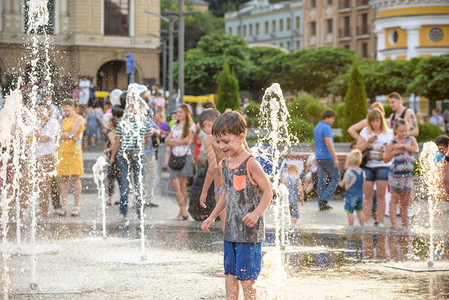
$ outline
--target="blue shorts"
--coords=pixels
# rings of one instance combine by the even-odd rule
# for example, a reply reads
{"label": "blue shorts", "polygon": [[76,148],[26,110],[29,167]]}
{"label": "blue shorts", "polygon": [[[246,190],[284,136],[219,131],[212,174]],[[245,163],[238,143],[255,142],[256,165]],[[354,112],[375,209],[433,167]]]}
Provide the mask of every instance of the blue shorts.
{"label": "blue shorts", "polygon": [[365,180],[367,181],[388,180],[389,167],[379,167],[373,168],[365,167],[363,169],[365,173]]}
{"label": "blue shorts", "polygon": [[289,207],[290,213],[292,218],[299,218],[299,203],[297,202],[289,202]]}
{"label": "blue shorts", "polygon": [[352,214],[355,211],[359,212],[363,210],[363,196],[355,196],[349,197],[349,198],[345,196],[345,201],[344,210],[347,212]]}
{"label": "blue shorts", "polygon": [[224,267],[225,275],[236,275],[236,279],[241,281],[252,280],[256,280],[260,272],[261,268],[262,255],[261,248],[261,243],[243,243],[224,241]]}

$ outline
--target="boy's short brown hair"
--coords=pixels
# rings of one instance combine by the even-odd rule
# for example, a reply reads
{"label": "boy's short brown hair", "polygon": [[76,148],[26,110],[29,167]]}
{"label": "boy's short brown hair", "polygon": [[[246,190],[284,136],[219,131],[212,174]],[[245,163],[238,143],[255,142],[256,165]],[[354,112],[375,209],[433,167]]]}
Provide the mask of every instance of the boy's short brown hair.
{"label": "boy's short brown hair", "polygon": [[216,107],[214,103],[210,101],[205,102],[202,106],[203,108],[207,109],[211,108],[216,109]]}
{"label": "boy's short brown hair", "polygon": [[247,124],[245,119],[242,114],[236,111],[229,111],[231,112],[226,112],[216,119],[212,127],[212,135],[219,137],[226,134],[230,134],[238,136],[242,133],[246,134],[247,130]]}
{"label": "boy's short brown hair", "polygon": [[290,171],[292,171],[299,172],[299,168],[298,165],[294,164],[296,163],[291,163],[287,166],[287,170]]}
{"label": "boy's short brown hair", "polygon": [[327,109],[323,112],[322,116],[322,120],[329,118],[335,117],[337,116],[336,112],[332,109]]}
{"label": "boy's short brown hair", "polygon": [[220,115],[220,112],[217,110],[212,108],[208,108],[201,113],[199,119],[199,124],[201,128],[204,128],[204,121],[208,121],[213,123]]}

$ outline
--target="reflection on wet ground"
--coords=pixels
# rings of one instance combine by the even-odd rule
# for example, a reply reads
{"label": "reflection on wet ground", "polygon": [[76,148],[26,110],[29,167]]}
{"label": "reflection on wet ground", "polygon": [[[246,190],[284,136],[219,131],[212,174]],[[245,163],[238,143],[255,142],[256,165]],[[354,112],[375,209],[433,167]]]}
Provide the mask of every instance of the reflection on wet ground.
{"label": "reflection on wet ground", "polygon": [[[69,299],[73,297],[89,299],[109,298],[133,299],[141,297],[149,299],[224,299],[224,280],[212,274],[220,273],[222,261],[222,233],[217,227],[209,234],[202,233],[197,226],[178,224],[156,224],[145,228],[146,243],[148,258],[145,262],[140,261],[139,245],[140,231],[138,223],[131,222],[125,225],[117,223],[108,226],[108,239],[102,240],[100,230],[94,230],[86,224],[47,225],[40,228],[38,244],[56,244],[60,247],[55,251],[38,255],[40,293],[30,294],[26,282],[29,277],[29,254],[23,253],[11,256],[12,299],[28,299],[32,295],[38,299]],[[313,232],[299,228],[289,233],[289,243],[283,251],[286,268],[289,275],[287,281],[287,299],[341,299],[360,295],[365,299],[444,299],[449,297],[449,272],[416,273],[386,268],[383,263],[415,262],[426,264],[428,241],[422,237],[401,231],[361,231],[334,233]],[[439,253],[435,257],[435,265],[442,261],[448,261],[448,237],[440,237],[444,242]],[[264,252],[274,247],[274,232],[267,231]],[[205,282],[193,289],[191,297],[181,297],[193,282]]]}

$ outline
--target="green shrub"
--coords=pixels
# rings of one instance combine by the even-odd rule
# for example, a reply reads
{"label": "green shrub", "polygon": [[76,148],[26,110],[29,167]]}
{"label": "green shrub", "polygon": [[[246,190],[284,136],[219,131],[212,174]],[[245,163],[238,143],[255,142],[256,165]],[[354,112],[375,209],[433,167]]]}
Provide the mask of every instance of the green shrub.
{"label": "green shrub", "polygon": [[251,118],[257,118],[259,115],[260,109],[260,105],[252,101],[251,101],[245,109],[244,114]]}
{"label": "green shrub", "polygon": [[388,118],[389,118],[390,115],[393,114],[393,110],[391,108],[389,104],[385,104],[384,107],[385,113],[385,117]]}
{"label": "green shrub", "polygon": [[417,138],[418,143],[419,142],[424,142],[435,141],[436,138],[440,135],[444,134],[444,132],[437,126],[430,123],[424,124],[419,123],[421,124],[418,124],[419,130],[419,134]]}
{"label": "green shrub", "polygon": [[314,101],[307,104],[305,108],[306,117],[303,118],[315,125],[320,121],[323,113],[325,109],[323,105],[319,102],[318,101]]}
{"label": "green shrub", "polygon": [[307,114],[306,113],[305,109],[306,107],[309,103],[317,101],[314,97],[308,94],[305,94],[293,100],[292,103],[288,106],[288,110],[290,114],[291,118],[305,118]]}
{"label": "green shrub", "polygon": [[222,113],[228,108],[233,110],[237,110],[240,108],[239,91],[239,86],[238,81],[234,73],[230,71],[229,65],[226,59],[223,64],[223,70],[219,74],[217,79],[218,83],[218,99],[216,105],[217,109]]}
{"label": "green shrub", "polygon": [[354,61],[353,67],[351,71],[348,85],[348,89],[344,99],[345,104],[344,121],[342,128],[343,132],[343,140],[348,141],[352,139],[347,131],[349,127],[366,117],[367,109],[367,99],[364,82],[358,66],[358,62]]}
{"label": "green shrub", "polygon": [[314,127],[312,124],[301,118],[297,118],[289,120],[289,131],[292,135],[296,137],[299,142],[309,142],[313,141],[313,135]]}
{"label": "green shrub", "polygon": [[252,128],[259,127],[260,125],[259,118],[257,117],[251,117],[247,116],[246,118],[247,126],[248,127]]}

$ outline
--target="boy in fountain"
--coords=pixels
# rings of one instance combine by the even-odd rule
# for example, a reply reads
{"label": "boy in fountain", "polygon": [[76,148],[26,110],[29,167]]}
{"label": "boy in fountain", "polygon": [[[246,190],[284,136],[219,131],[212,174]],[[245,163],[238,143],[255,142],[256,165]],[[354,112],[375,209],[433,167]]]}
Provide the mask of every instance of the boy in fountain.
{"label": "boy in fountain", "polygon": [[[218,168],[218,164],[224,157],[224,155],[217,145],[213,136],[211,135],[212,131],[212,127],[216,119],[220,116],[220,112],[213,108],[209,108],[202,112],[199,119],[199,123],[202,131],[208,135],[201,141],[204,146],[207,157],[208,164],[206,177],[203,186],[200,201],[201,206],[205,208],[206,204],[207,194],[212,181],[214,182],[214,189],[216,202],[218,202],[224,191],[222,178]],[[223,232],[226,218],[226,212],[224,209],[220,215],[220,219]]]}
{"label": "boy in fountain", "polygon": [[362,160],[362,155],[360,151],[356,149],[351,151],[348,156],[347,160],[349,164],[348,168],[345,173],[343,181],[345,186],[346,192],[344,197],[345,201],[344,210],[347,212],[349,225],[352,226],[354,225],[354,217],[353,214],[355,209],[359,220],[360,225],[363,226],[364,224],[363,207],[363,184],[365,180],[365,176],[364,172],[360,167]]}
{"label": "boy in fountain", "polygon": [[226,216],[224,236],[224,258],[225,282],[227,299],[238,299],[239,293],[239,280],[242,286],[245,299],[256,299],[256,291],[253,285],[259,274],[261,267],[261,245],[265,237],[263,215],[272,198],[272,191],[270,183],[258,161],[244,147],[247,128],[246,121],[240,113],[232,111],[225,113],[216,119],[212,127],[212,134],[215,138],[218,148],[224,153],[225,157],[219,164],[219,170],[223,180],[224,192],[211,214],[203,223],[201,227],[204,232],[208,232],[219,214],[226,209]]}

